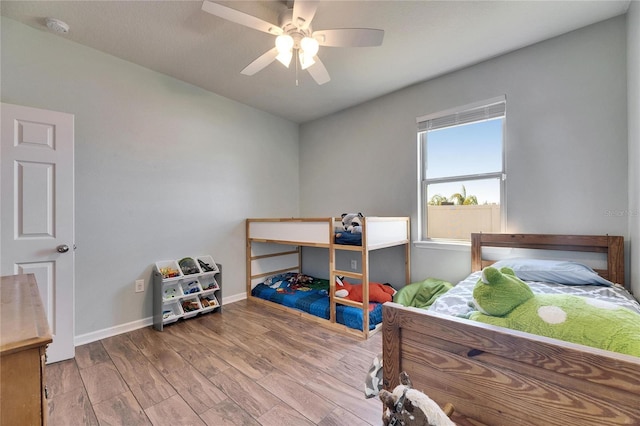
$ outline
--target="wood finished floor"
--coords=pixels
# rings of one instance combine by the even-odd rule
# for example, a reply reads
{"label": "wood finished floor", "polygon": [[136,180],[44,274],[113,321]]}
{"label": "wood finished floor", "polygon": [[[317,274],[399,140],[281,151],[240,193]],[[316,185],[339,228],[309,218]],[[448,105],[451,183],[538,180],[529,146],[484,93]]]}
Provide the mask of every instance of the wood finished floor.
{"label": "wood finished floor", "polygon": [[381,425],[381,403],[378,398],[365,399],[363,391],[365,375],[373,359],[382,349],[381,332],[366,341],[330,330],[292,314],[242,301],[226,305],[221,313],[212,313],[176,323],[159,332],[149,327],[77,347],[75,359],[46,365],[46,380],[49,391],[49,425],[78,425],[262,425],[266,426],[343,425]]}

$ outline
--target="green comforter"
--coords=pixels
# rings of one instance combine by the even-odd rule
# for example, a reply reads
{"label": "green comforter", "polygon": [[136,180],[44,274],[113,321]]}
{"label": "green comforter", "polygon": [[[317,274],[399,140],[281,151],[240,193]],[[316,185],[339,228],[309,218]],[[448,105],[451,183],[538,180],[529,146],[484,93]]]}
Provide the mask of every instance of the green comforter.
{"label": "green comforter", "polygon": [[473,312],[469,315],[470,319],[490,324],[603,349],[640,357],[640,315],[626,308],[618,306],[608,302],[572,295],[538,294],[502,317],[486,315],[480,312]]}
{"label": "green comforter", "polygon": [[453,287],[451,283],[434,278],[428,278],[421,282],[412,283],[407,285],[398,291],[394,296],[393,301],[405,306],[416,307],[426,309],[433,304],[438,297],[445,293]]}

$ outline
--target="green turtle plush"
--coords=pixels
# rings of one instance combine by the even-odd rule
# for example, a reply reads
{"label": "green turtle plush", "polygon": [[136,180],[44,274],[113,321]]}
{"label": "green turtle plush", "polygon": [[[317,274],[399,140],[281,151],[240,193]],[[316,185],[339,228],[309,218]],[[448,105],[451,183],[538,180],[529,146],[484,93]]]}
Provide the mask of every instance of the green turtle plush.
{"label": "green turtle plush", "polygon": [[534,294],[526,283],[518,278],[510,268],[497,269],[492,267],[486,267],[473,290],[474,304],[478,310],[471,313],[468,318],[481,322],[608,350],[640,357],[640,314],[608,302],[572,295],[548,294]]}

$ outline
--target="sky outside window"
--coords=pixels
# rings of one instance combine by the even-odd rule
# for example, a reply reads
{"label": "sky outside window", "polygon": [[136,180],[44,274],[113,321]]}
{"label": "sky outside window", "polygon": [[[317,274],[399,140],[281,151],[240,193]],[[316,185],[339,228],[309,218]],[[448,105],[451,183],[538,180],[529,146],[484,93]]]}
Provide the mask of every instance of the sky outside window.
{"label": "sky outside window", "polygon": [[[502,172],[502,165],[503,117],[489,120],[429,131],[427,136],[426,175],[427,179],[478,174]],[[476,195],[479,204],[492,203],[500,204],[500,184],[499,179],[482,180],[429,185],[428,201],[434,195],[438,194],[448,198],[455,193],[460,193],[464,184],[467,195]]]}

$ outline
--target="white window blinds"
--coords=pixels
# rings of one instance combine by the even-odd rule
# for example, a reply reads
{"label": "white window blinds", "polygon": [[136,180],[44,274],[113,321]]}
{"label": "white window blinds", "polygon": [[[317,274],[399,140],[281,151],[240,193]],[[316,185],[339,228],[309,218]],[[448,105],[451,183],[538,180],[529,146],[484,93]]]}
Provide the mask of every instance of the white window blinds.
{"label": "white window blinds", "polygon": [[450,127],[505,116],[506,106],[506,98],[502,96],[481,103],[481,105],[475,104],[469,105],[451,110],[428,115],[416,118],[418,125],[418,131],[420,132]]}

